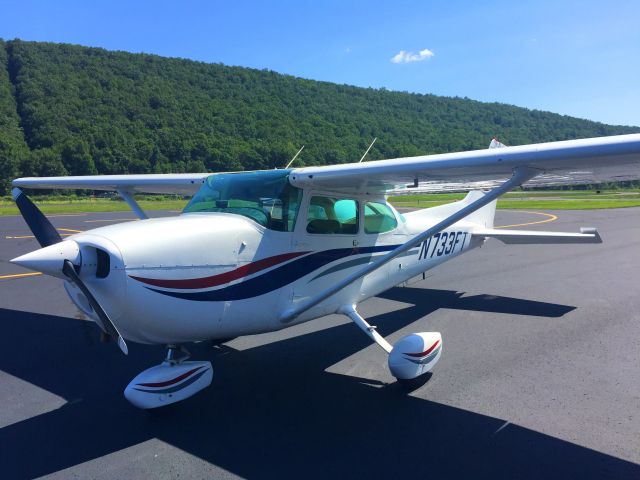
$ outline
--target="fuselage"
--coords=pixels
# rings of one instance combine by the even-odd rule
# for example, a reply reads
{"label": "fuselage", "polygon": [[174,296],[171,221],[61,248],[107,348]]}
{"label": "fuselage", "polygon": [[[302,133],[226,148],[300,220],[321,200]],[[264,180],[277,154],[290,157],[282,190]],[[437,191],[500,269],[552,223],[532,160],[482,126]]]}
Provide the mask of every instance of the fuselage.
{"label": "fuselage", "polygon": [[[144,343],[177,343],[238,336],[277,330],[335,312],[343,305],[358,303],[406,281],[437,265],[481,244],[482,240],[472,237],[472,232],[479,224],[473,221],[459,222],[368,275],[288,323],[281,322],[282,312],[326,289],[340,278],[357,270],[419,234],[458,208],[456,203],[401,215],[388,205],[394,219],[388,220],[394,227],[383,233],[368,233],[365,225],[367,201],[387,205],[384,198],[355,198],[357,206],[356,225],[341,233],[309,232],[308,213],[311,199],[325,194],[321,192],[305,192],[298,217],[290,232],[266,228],[247,216],[221,212],[185,213],[179,216],[130,222],[91,230],[68,238],[80,244],[84,259],[81,274],[126,339]],[[95,272],[93,249],[105,251],[109,257],[108,274],[99,279]],[[66,284],[71,299],[90,316],[94,316],[83,297],[72,285]]]}

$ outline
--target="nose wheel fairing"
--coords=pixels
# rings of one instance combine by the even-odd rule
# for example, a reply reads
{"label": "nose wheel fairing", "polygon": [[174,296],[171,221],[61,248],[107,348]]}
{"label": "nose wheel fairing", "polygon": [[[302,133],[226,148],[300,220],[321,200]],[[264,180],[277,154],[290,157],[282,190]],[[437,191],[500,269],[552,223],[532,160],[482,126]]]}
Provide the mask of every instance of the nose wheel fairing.
{"label": "nose wheel fairing", "polygon": [[187,350],[180,346],[170,345],[165,361],[140,373],[125,388],[124,394],[128,401],[138,408],[149,410],[170,405],[189,398],[210,385],[213,377],[212,363],[208,361],[187,361],[190,356]]}

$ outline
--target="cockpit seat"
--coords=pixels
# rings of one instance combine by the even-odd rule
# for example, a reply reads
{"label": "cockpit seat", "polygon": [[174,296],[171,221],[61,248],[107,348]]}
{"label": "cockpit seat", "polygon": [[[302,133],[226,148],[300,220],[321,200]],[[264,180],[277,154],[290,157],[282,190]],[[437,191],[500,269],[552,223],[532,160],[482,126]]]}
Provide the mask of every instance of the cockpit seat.
{"label": "cockpit seat", "polygon": [[327,219],[314,219],[309,222],[307,226],[307,232],[310,233],[331,234],[340,232],[340,224],[337,220]]}

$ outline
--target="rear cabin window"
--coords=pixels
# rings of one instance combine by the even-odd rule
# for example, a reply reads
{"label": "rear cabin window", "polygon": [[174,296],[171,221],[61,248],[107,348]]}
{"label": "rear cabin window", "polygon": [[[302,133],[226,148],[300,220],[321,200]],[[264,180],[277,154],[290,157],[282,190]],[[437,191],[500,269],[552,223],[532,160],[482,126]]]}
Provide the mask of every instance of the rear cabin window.
{"label": "rear cabin window", "polygon": [[322,196],[313,196],[310,201],[307,218],[307,232],[314,234],[357,234],[359,218],[357,201],[350,199],[340,199]]}
{"label": "rear cabin window", "polygon": [[364,229],[366,234],[377,234],[391,231],[397,227],[397,221],[392,211],[389,206],[383,203],[375,202],[367,202],[365,205],[364,220]]}

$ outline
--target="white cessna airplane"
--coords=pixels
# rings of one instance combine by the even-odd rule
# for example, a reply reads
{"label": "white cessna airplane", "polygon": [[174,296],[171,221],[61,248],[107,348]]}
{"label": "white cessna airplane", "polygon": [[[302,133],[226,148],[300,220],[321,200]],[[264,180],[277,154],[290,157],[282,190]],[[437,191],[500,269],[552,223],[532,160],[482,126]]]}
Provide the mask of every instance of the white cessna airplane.
{"label": "white cessna airplane", "polygon": [[[125,389],[125,397],[139,408],[150,409],[184,400],[212,383],[212,367],[209,361],[189,361],[184,343],[223,339],[278,330],[332,313],[344,314],[387,353],[390,372],[400,380],[415,378],[431,370],[442,354],[442,337],[436,332],[410,334],[391,346],[357,311],[357,304],[495,238],[505,243],[600,243],[596,229],[582,229],[580,233],[566,233],[493,229],[495,201],[502,194],[521,185],[550,185],[640,179],[640,134],[635,134],[341,165],[238,173],[94,176],[90,177],[23,178],[14,181],[13,198],[42,248],[11,261],[62,279],[70,299],[127,353],[126,341],[168,345],[166,361],[137,375]],[[123,223],[91,230],[64,239],[20,189],[24,188],[109,190],[118,192],[143,221]],[[400,215],[385,199],[388,191],[420,185],[432,191],[470,189],[466,198],[457,202]],[[148,219],[132,197],[137,192],[194,195],[179,217]]]}

